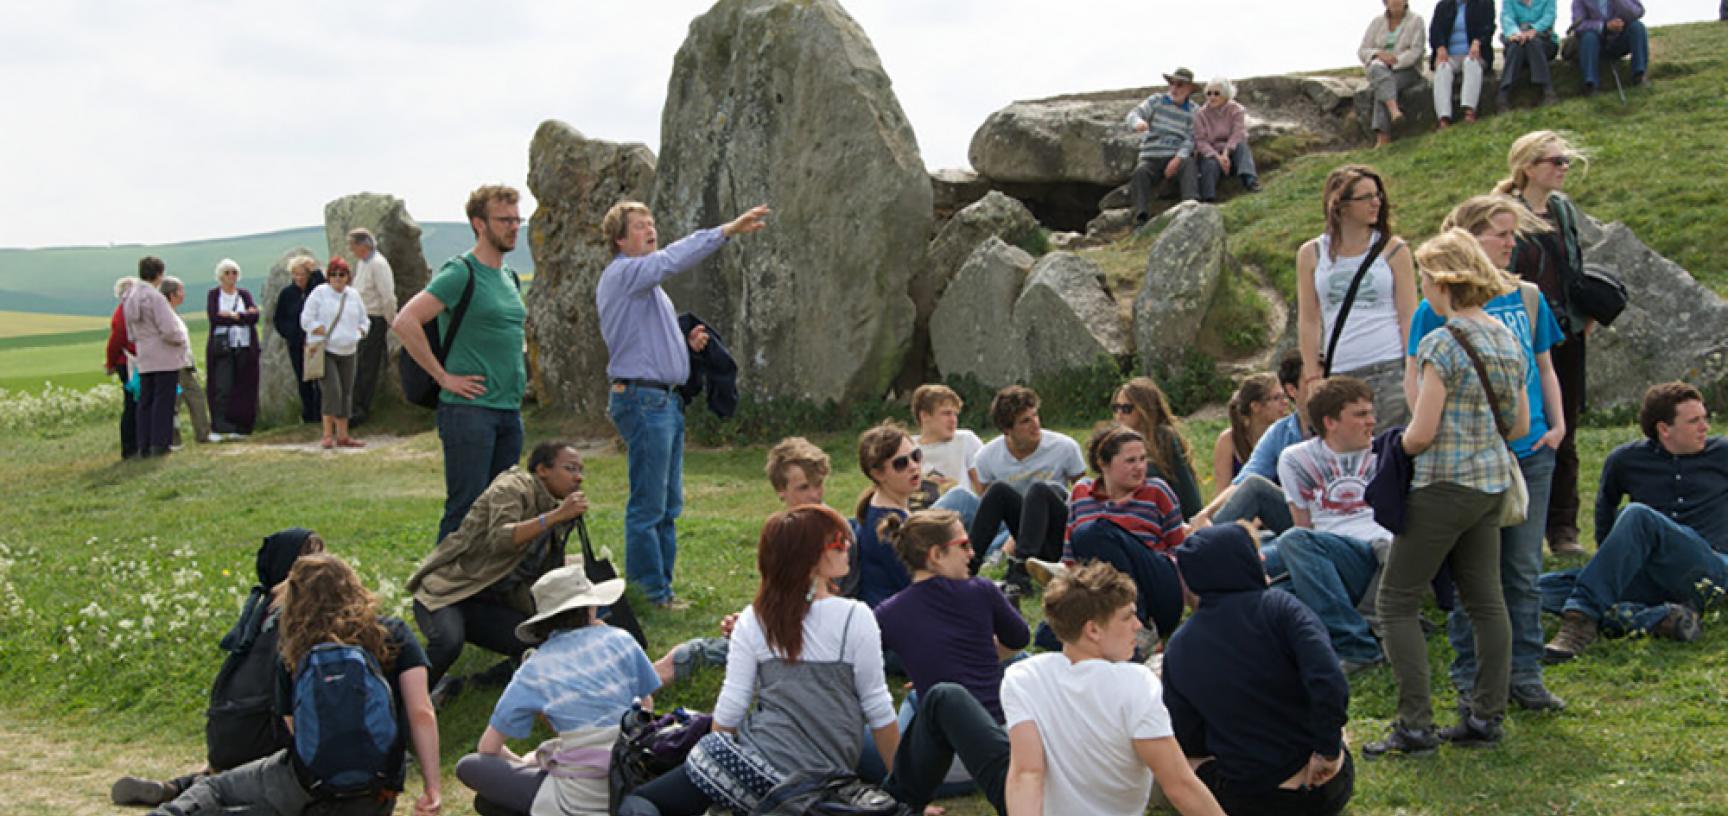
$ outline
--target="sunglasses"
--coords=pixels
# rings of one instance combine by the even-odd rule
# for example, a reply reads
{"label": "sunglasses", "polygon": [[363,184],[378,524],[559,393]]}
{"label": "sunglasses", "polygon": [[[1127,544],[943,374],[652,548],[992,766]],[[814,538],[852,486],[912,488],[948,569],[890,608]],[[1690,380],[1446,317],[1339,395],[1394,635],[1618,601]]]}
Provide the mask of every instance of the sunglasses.
{"label": "sunglasses", "polygon": [[339,271],[332,271],[326,276],[332,279],[339,278],[347,278],[351,277],[351,273]]}
{"label": "sunglasses", "polygon": [[1222,96],[1222,92],[1217,90],[1208,90],[1204,92],[1206,96],[1210,97],[1215,96]]}
{"label": "sunglasses", "polygon": [[972,543],[968,537],[960,537],[944,543],[944,548],[958,548],[969,551],[973,549]]}
{"label": "sunglasses", "polygon": [[923,454],[921,448],[915,448],[911,453],[896,457],[890,461],[891,468],[896,471],[903,471],[913,464],[921,464],[923,460]]}
{"label": "sunglasses", "polygon": [[1113,403],[1111,407],[1114,413],[1121,415],[1130,414],[1135,411],[1135,406],[1131,403]]}
{"label": "sunglasses", "polygon": [[847,550],[853,544],[848,536],[843,534],[837,536],[834,540],[828,543],[824,546],[824,550],[841,551]]}
{"label": "sunglasses", "polygon": [[1547,157],[1536,160],[1533,164],[1550,164],[1558,168],[1563,168],[1568,167],[1572,162],[1572,158],[1562,155],[1561,156]]}

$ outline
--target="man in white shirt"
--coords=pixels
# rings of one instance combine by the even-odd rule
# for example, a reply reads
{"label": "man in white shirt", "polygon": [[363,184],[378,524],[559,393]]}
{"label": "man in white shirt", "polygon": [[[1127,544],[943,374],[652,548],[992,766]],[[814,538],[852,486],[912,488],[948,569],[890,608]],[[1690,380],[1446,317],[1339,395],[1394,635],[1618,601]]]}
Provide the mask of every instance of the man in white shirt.
{"label": "man in white shirt", "polygon": [[366,228],[356,228],[347,233],[348,249],[355,259],[353,286],[359,293],[369,318],[369,329],[359,347],[350,426],[355,428],[366,420],[379,379],[385,367],[389,324],[395,320],[398,309],[393,273],[389,262],[377,249],[375,236]]}
{"label": "man in white shirt", "polygon": [[[968,530],[974,542],[992,542],[1002,524],[1017,538],[1022,538],[1022,527],[1030,525],[1043,533],[1028,535],[1055,545],[1051,552],[1016,551],[1005,580],[1024,591],[1031,587],[1021,559],[1058,560],[1067,516],[1066,498],[1069,487],[1087,471],[1079,445],[1069,436],[1041,428],[1038,395],[1029,388],[1016,385],[1000,389],[991,403],[991,418],[1003,435],[984,445],[974,457],[969,478],[981,489],[979,505]],[[976,575],[988,552],[976,551],[970,568]]]}
{"label": "man in white shirt", "polygon": [[1276,581],[1288,580],[1284,587],[1316,613],[1326,627],[1334,649],[1347,675],[1385,661],[1385,656],[1357,604],[1372,604],[1380,572],[1394,536],[1374,521],[1373,511],[1365,499],[1365,488],[1375,469],[1376,455],[1372,448],[1375,421],[1373,392],[1364,381],[1348,376],[1335,376],[1315,383],[1304,408],[1309,424],[1322,435],[1285,448],[1278,460],[1280,481],[1295,525],[1263,550],[1268,575]]}
{"label": "man in white shirt", "polygon": [[1005,795],[1008,812],[1016,816],[1083,814],[1102,816],[1138,816],[1146,810],[1155,781],[1180,814],[1223,814],[1215,799],[1194,774],[1174,734],[1157,677],[1142,664],[1130,662],[1140,624],[1134,608],[1135,586],[1127,576],[1105,563],[1094,562],[1056,577],[1045,590],[1045,617],[1062,642],[1062,652],[1041,654],[1008,667],[1002,686],[1002,701],[1011,748]]}

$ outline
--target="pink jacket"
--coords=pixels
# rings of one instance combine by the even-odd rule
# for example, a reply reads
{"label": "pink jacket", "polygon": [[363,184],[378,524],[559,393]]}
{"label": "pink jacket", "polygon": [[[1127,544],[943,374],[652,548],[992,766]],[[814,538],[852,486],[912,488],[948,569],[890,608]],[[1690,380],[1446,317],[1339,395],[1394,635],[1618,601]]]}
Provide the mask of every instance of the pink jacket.
{"label": "pink jacket", "polygon": [[178,370],[186,366],[190,350],[185,327],[166,300],[154,286],[142,284],[132,286],[122,306],[128,335],[137,350],[136,360],[139,372],[148,373]]}
{"label": "pink jacket", "polygon": [[1227,101],[1219,109],[1204,105],[1193,116],[1193,135],[1196,151],[1200,156],[1215,158],[1221,155],[1227,156],[1237,145],[1246,143],[1248,138],[1244,106],[1234,101]]}

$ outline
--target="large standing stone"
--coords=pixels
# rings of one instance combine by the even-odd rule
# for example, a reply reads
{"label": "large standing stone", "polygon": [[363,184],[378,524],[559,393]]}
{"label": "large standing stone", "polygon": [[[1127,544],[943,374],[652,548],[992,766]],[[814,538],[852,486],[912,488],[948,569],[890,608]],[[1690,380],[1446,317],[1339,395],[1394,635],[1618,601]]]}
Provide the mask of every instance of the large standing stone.
{"label": "large standing stone", "polygon": [[664,111],[654,206],[663,243],[733,218],[756,203],[775,209],[766,230],[733,243],[697,269],[668,281],[667,290],[681,311],[694,311],[721,331],[740,366],[740,389],[764,398],[836,399],[881,397],[890,385],[912,336],[914,310],[906,291],[909,279],[924,266],[931,225],[932,189],[909,124],[865,32],[834,0],[721,0],[690,25],[689,35],[675,57]]}
{"label": "large standing stone", "polygon": [[1627,308],[1611,326],[1594,332],[1589,339],[1588,405],[1594,409],[1638,405],[1650,384],[1682,379],[1706,390],[1720,387],[1728,377],[1728,304],[1678,266],[1644,245],[1627,226],[1616,222],[1601,228],[1598,241],[1590,240],[1597,231],[1580,224],[1587,266],[1602,266],[1622,279],[1631,295]]}
{"label": "large standing stone", "polygon": [[937,367],[943,376],[972,375],[987,386],[998,387],[1026,378],[1030,369],[1021,337],[1014,324],[1014,308],[1034,261],[1029,254],[989,235],[962,266],[932,314],[929,334]]}
{"label": "large standing stone", "polygon": [[[387,259],[391,267],[398,308],[425,288],[431,276],[421,243],[422,229],[409,214],[403,200],[386,194],[358,193],[337,199],[325,205],[325,227],[329,256],[343,256],[351,265],[357,261],[348,251],[346,236],[351,229],[363,227],[370,230],[377,240],[377,251]],[[387,335],[387,358],[374,399],[375,408],[383,401],[401,401],[401,387],[396,364],[399,342],[393,332]]]}
{"label": "large standing stone", "polygon": [[922,274],[915,275],[910,290],[921,320],[926,319],[961,266],[987,238],[994,236],[1011,245],[1024,246],[1035,237],[1040,228],[1032,213],[1019,201],[1000,192],[991,191],[980,200],[962,209],[945,225],[930,244],[929,261]]}
{"label": "large standing stone", "polygon": [[537,275],[528,300],[527,337],[534,390],[543,403],[592,422],[605,419],[608,396],[606,370],[608,354],[599,329],[595,290],[600,274],[614,254],[599,227],[607,209],[620,200],[646,200],[653,192],[656,159],[646,146],[589,139],[566,123],[546,120],[537,130],[530,147],[529,187],[538,202],[528,230]]}
{"label": "large standing stone", "polygon": [[1128,353],[1128,339],[1116,304],[1106,288],[1101,270],[1089,260],[1070,252],[1052,252],[1039,259],[1013,309],[1013,319],[1033,375],[1083,368],[1094,363],[1101,357],[1113,358]]}
{"label": "large standing stone", "polygon": [[1151,371],[1156,363],[1174,360],[1194,342],[1215,293],[1225,264],[1225,231],[1222,217],[1217,206],[1186,201],[1165,214],[1170,220],[1149,251],[1146,275],[1134,304],[1134,334],[1141,371]]}
{"label": "large standing stone", "polygon": [[1002,182],[1036,182],[1075,181],[1108,186],[1122,183],[1133,169],[1140,137],[1124,124],[1124,115],[1147,94],[1136,91],[1078,95],[1039,100],[1017,101],[989,115],[973,136],[967,153],[971,164],[983,176]]}
{"label": "large standing stone", "polygon": [[[260,320],[257,328],[261,344],[259,402],[258,418],[260,425],[265,427],[299,423],[301,406],[299,401],[298,386],[289,357],[290,353],[300,353],[300,348],[291,349],[274,328],[273,317],[279,295],[292,281],[287,262],[301,255],[317,257],[316,250],[304,247],[297,247],[287,252],[272,265],[262,291],[258,293],[260,308]],[[324,264],[321,260],[317,267],[322,268]]]}

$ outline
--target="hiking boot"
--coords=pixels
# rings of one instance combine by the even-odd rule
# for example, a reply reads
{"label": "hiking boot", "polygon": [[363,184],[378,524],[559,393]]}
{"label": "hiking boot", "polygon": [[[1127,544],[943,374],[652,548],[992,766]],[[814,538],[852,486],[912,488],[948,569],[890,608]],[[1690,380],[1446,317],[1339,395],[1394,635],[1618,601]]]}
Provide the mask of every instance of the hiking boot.
{"label": "hiking boot", "polygon": [[1568,527],[1556,527],[1547,531],[1547,539],[1550,552],[1554,555],[1560,557],[1580,557],[1585,555],[1585,551],[1579,542],[1576,528]]}
{"label": "hiking boot", "polygon": [[1510,688],[1509,698],[1522,709],[1539,712],[1550,711],[1556,712],[1565,710],[1566,705],[1565,701],[1547,689],[1540,680],[1532,682],[1516,684]]}
{"label": "hiking boot", "polygon": [[1699,614],[1686,605],[1677,603],[1667,603],[1668,614],[1650,631],[1653,636],[1684,642],[1695,642],[1701,636],[1701,624]]}
{"label": "hiking boot", "polygon": [[1019,609],[1027,592],[1018,585],[1005,581],[995,581],[995,586],[1016,609]]}
{"label": "hiking boot", "polygon": [[1034,582],[1030,574],[1025,560],[1015,557],[1010,557],[1003,579],[1004,584],[1012,586],[1019,590],[1024,596],[1032,593]]}
{"label": "hiking boot", "polygon": [[1060,562],[1053,562],[1035,558],[1027,558],[1026,563],[1026,570],[1033,582],[1040,586],[1047,586],[1057,576],[1068,573],[1068,567]]}
{"label": "hiking boot", "polygon": [[1504,733],[1499,716],[1485,720],[1471,715],[1462,718],[1457,725],[1441,729],[1439,733],[1439,738],[1459,748],[1481,748],[1494,747],[1502,741]]}
{"label": "hiking boot", "polygon": [[1553,640],[1544,647],[1544,663],[1561,663],[1573,659],[1598,638],[1597,621],[1589,617],[1581,611],[1569,609],[1564,611],[1562,627]]}
{"label": "hiking boot", "polygon": [[1389,755],[1424,756],[1434,754],[1442,740],[1433,729],[1411,730],[1399,723],[1394,723],[1391,731],[1385,739],[1365,744],[1362,749],[1365,758],[1374,759]]}
{"label": "hiking boot", "polygon": [[171,801],[176,793],[164,782],[132,776],[122,776],[112,784],[110,796],[114,805],[128,805],[157,806]]}

